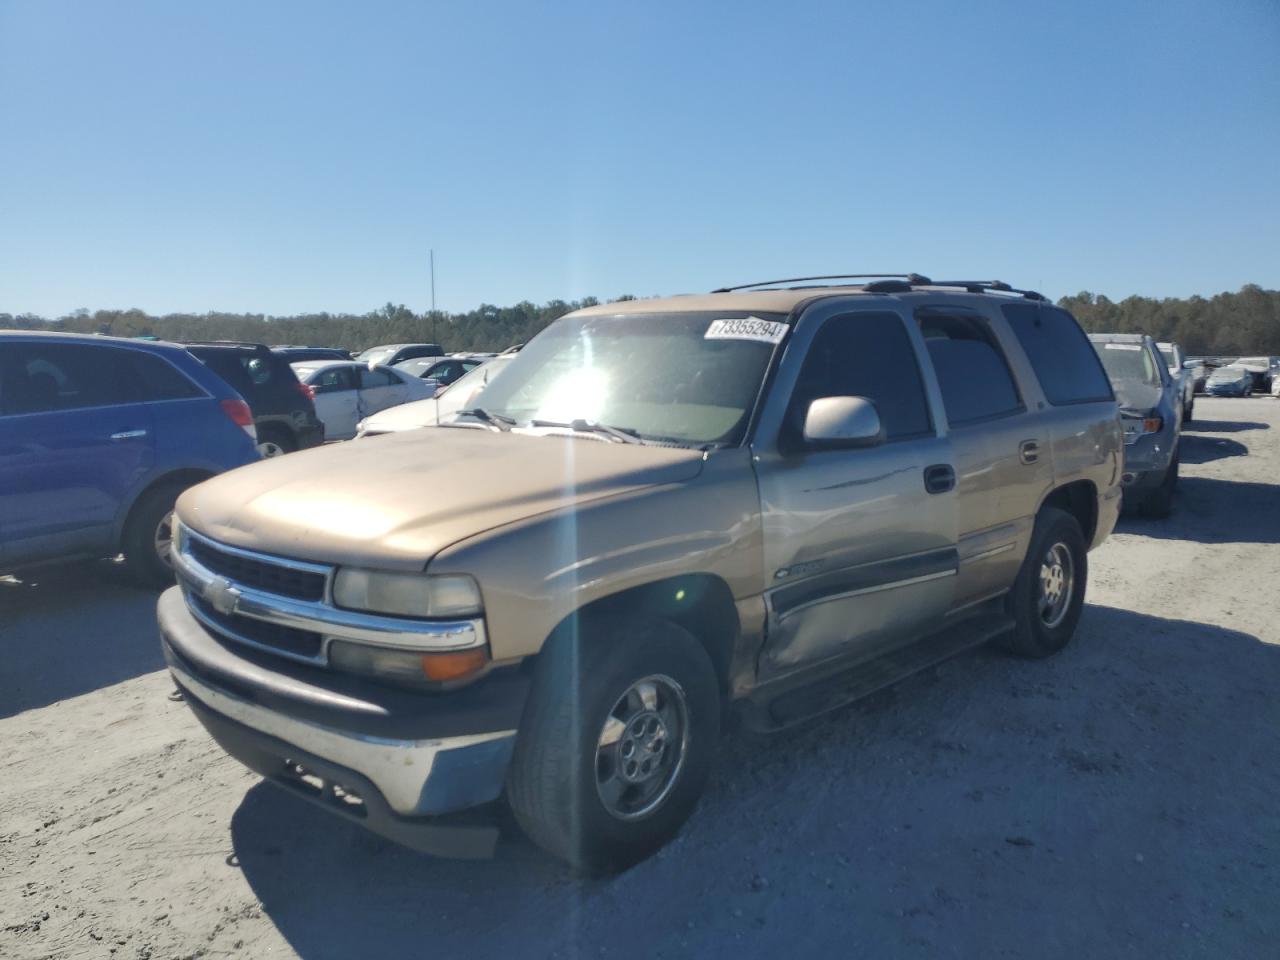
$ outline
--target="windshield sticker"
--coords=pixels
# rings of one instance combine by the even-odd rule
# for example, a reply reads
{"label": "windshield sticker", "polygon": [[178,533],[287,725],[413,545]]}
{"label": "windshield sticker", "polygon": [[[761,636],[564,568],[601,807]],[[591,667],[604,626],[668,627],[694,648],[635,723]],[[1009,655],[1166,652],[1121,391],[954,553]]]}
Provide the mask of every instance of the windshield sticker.
{"label": "windshield sticker", "polygon": [[785,323],[765,320],[753,316],[741,319],[720,319],[712,321],[704,335],[704,339],[724,339],[756,341],[773,344],[780,343],[788,327]]}
{"label": "windshield sticker", "polygon": [[1141,345],[1134,344],[1114,343],[1105,343],[1104,345],[1105,349],[1114,350],[1139,351],[1142,349]]}

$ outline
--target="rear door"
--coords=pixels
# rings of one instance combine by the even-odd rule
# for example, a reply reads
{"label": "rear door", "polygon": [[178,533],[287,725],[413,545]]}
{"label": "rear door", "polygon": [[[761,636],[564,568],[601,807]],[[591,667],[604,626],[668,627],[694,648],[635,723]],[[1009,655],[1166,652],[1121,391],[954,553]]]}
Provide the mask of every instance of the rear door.
{"label": "rear door", "polygon": [[155,462],[151,410],[139,399],[131,350],[106,345],[28,341],[6,346],[0,419],[0,527],[6,542],[6,560],[17,563],[108,549],[118,511]]}
{"label": "rear door", "polygon": [[[781,364],[752,447],[762,505],[768,636],[759,667],[762,680],[836,656],[870,657],[927,633],[941,622],[952,603],[957,562],[955,492],[948,480],[950,455],[946,438],[939,435],[921,366],[923,343],[896,307],[883,301],[843,302],[812,307],[799,322]],[[803,419],[812,400],[826,396],[862,396],[875,403],[885,429],[885,443],[861,449],[819,450],[805,447]]]}
{"label": "rear door", "polygon": [[344,439],[354,436],[357,423],[361,416],[359,393],[357,387],[357,367],[337,366],[324,369],[312,377],[310,385],[315,391],[315,407],[317,416],[324,424],[325,440]]}
{"label": "rear door", "polygon": [[985,313],[973,307],[936,305],[932,302],[914,311],[941,393],[957,477],[959,576],[956,586],[956,606],[970,605],[1006,590],[1015,577],[1026,549],[1037,508],[1052,482],[1052,466],[1043,419],[1023,397],[1004,350]]}
{"label": "rear door", "polygon": [[410,399],[407,386],[394,374],[386,368],[358,368],[359,383],[359,402],[362,417],[371,415],[389,407],[403,403]]}

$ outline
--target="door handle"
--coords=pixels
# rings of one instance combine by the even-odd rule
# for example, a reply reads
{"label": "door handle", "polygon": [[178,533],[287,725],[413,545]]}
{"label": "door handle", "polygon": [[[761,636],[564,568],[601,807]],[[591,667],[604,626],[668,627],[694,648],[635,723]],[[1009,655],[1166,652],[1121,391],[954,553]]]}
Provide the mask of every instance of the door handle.
{"label": "door handle", "polygon": [[143,429],[130,430],[113,433],[109,438],[113,441],[120,441],[130,439],[141,438],[147,436],[147,430]]}
{"label": "door handle", "polygon": [[1038,440],[1032,439],[1021,441],[1019,448],[1019,458],[1022,463],[1029,465],[1039,461],[1040,448]]}
{"label": "door handle", "polygon": [[950,491],[955,487],[956,478],[954,468],[947,464],[936,464],[924,468],[924,483],[926,491],[930,494],[938,494]]}

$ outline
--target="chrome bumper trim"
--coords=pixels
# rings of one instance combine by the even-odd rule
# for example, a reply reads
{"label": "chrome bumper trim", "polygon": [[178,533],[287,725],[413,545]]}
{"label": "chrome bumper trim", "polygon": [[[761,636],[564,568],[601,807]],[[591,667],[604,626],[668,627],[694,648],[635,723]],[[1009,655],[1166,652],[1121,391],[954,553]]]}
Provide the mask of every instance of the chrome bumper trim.
{"label": "chrome bumper trim", "polygon": [[[393,811],[403,816],[421,816],[449,812],[457,807],[449,802],[449,784],[432,775],[438,759],[444,755],[506,740],[514,745],[515,729],[430,740],[394,740],[353,734],[297,720],[243,700],[209,686],[186,671],[170,664],[170,669],[178,683],[207,709],[322,759],[358,773],[374,784]],[[494,765],[490,773],[495,798],[500,792],[507,768],[502,752],[488,748],[472,753]]]}

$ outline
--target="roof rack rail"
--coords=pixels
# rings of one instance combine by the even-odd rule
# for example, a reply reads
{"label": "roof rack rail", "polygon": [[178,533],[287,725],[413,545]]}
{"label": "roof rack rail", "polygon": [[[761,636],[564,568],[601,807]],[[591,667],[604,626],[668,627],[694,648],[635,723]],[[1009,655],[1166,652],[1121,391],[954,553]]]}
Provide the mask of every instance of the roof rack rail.
{"label": "roof rack rail", "polygon": [[785,283],[796,283],[823,280],[868,279],[893,279],[904,280],[911,284],[927,284],[931,282],[928,278],[916,273],[868,273],[860,274],[822,275],[779,279],[718,288],[710,292],[715,293],[725,293],[766,286],[772,286]]}
{"label": "roof rack rail", "polygon": [[179,340],[178,343],[185,346],[232,346],[258,348],[268,349],[267,345],[260,342],[252,341],[224,340]]}
{"label": "roof rack rail", "polygon": [[1035,291],[1016,288],[1005,282],[997,280],[954,280],[952,281],[936,281],[932,285],[936,286],[955,287],[963,289],[967,292],[978,293],[992,291],[1008,293],[1021,295],[1025,299],[1041,301],[1048,300],[1045,296]]}

